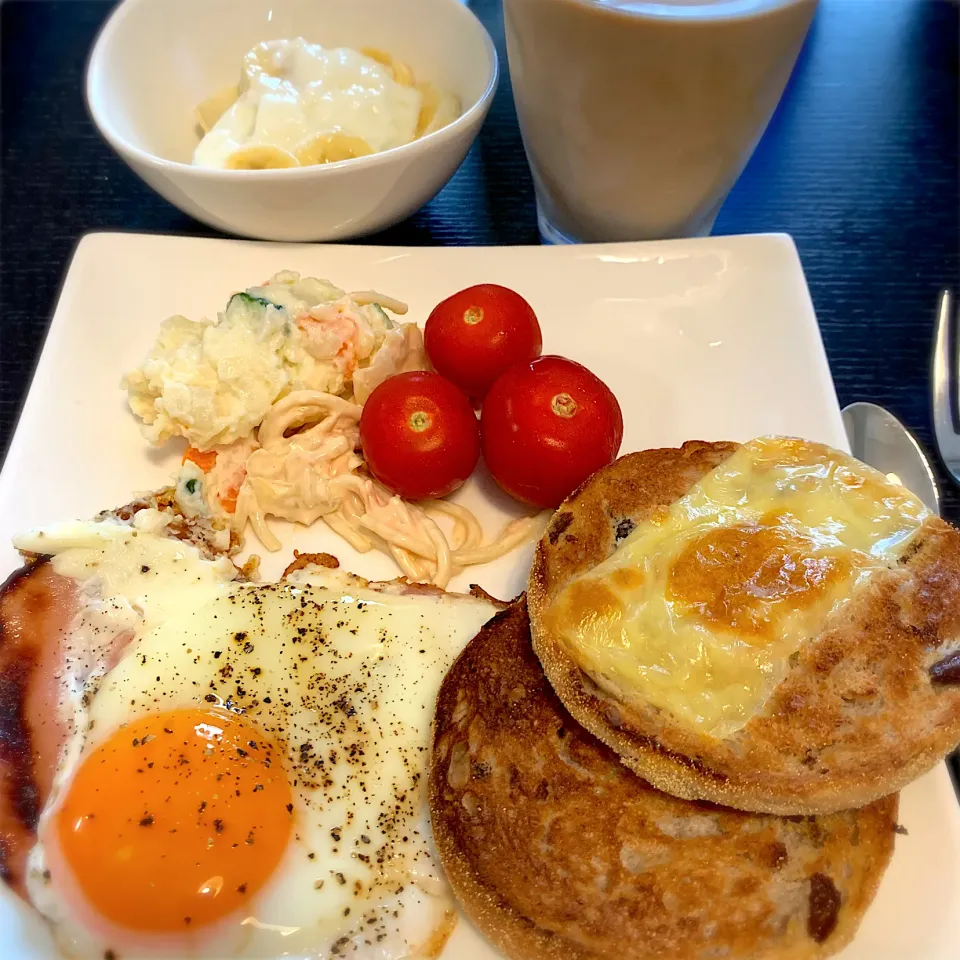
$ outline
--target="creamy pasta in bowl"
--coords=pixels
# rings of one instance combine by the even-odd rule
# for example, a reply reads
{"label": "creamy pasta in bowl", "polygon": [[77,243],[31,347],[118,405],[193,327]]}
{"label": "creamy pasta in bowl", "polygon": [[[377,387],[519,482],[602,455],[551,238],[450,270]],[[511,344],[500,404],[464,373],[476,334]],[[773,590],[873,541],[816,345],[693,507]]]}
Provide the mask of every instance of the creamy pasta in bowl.
{"label": "creamy pasta in bowl", "polygon": [[218,229],[254,238],[291,241],[334,240],[371,233],[403,219],[432,198],[456,171],[480,129],[497,86],[498,66],[493,43],[475,16],[458,0],[366,0],[236,0],[227,5],[220,0],[124,0],[109,18],[92,51],[87,74],[87,98],[91,115],[108,144],[155,190],[186,213]]}

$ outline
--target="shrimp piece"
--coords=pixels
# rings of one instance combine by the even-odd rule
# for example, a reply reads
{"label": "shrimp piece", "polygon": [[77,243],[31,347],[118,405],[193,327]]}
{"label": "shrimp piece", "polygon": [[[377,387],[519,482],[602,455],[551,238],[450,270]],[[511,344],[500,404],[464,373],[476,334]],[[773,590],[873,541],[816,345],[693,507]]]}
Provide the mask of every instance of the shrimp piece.
{"label": "shrimp piece", "polygon": [[336,301],[315,306],[309,312],[298,317],[296,322],[304,336],[304,349],[317,360],[332,361],[341,373],[347,378],[351,377],[358,364],[358,349],[360,334],[360,325],[348,297]]}

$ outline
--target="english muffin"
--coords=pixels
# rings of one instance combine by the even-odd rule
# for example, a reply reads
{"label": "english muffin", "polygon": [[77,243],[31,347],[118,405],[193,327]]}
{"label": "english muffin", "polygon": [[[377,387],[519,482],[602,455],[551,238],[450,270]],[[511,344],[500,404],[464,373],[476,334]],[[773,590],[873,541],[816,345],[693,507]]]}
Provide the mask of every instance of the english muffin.
{"label": "english muffin", "polygon": [[874,895],[893,850],[897,797],[881,799],[861,810],[814,817],[787,818],[736,811],[706,803],[681,800],[657,791],[619,762],[619,756],[582,728],[566,711],[548,683],[531,648],[526,610],[522,599],[490,620],[450,669],[439,692],[429,786],[432,827],[445,872],[464,910],[482,932],[513,960],[662,960],[811,960],[832,955],[851,940]]}
{"label": "english muffin", "polygon": [[860,806],[898,790],[934,765],[960,741],[960,532],[933,515],[907,490],[845,454],[807,441],[765,437],[743,445],[699,442],[627,455],[597,473],[559,507],[537,549],[528,585],[534,647],[557,694],[575,718],[653,785],[680,798],[708,800],[741,809],[789,815],[823,813]]}

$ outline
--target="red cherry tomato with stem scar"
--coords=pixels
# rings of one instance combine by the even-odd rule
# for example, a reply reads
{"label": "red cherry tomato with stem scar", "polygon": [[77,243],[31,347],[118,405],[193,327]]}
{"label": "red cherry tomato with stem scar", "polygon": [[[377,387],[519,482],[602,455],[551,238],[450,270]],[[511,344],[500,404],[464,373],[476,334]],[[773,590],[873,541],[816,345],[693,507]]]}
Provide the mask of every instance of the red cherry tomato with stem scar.
{"label": "red cherry tomato with stem scar", "polygon": [[421,500],[442,497],[458,488],[475,468],[480,453],[479,426],[469,400],[458,388],[435,372],[415,371],[392,376],[375,388],[363,406],[359,427],[363,456],[372,475],[393,492],[406,499]]}
{"label": "red cherry tomato with stem scar", "polygon": [[482,399],[497,377],[515,363],[532,360],[540,355],[542,347],[541,329],[534,311],[523,297],[508,288],[495,284],[479,284],[465,289],[449,297],[436,306],[429,316],[424,329],[424,341],[427,354],[433,367],[477,401]]}
{"label": "red cherry tomato with stem scar", "polygon": [[497,379],[485,398],[481,418],[483,456],[493,477],[506,492],[522,501],[541,508],[555,508],[592,473],[615,460],[624,434],[621,409],[611,390],[585,366],[558,356],[548,356],[513,366]]}

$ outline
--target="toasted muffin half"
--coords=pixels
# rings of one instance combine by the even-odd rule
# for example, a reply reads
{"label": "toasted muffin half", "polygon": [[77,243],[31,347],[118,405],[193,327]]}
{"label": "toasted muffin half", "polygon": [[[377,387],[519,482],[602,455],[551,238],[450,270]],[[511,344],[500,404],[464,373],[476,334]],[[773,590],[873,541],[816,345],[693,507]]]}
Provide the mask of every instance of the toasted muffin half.
{"label": "toasted muffin half", "polygon": [[432,827],[445,872],[464,910],[481,931],[513,960],[597,960],[601,958],[695,960],[810,960],[830,956],[850,941],[874,895],[893,850],[897,796],[880,799],[862,809],[821,816],[782,818],[678,799],[658,791],[619,762],[619,756],[577,724],[557,698],[531,648],[527,612],[522,598],[488,622],[447,673],[438,698],[429,789]]}
{"label": "toasted muffin half", "polygon": [[741,809],[790,815],[824,813],[863,805],[898,790],[940,761],[960,740],[960,533],[883,475],[834,450],[802,441],[765,438],[748,444],[689,442],[680,447],[629,454],[593,476],[559,508],[535,552],[528,593],[534,648],[553,687],[572,715],[653,785],[680,798],[708,800]]}

